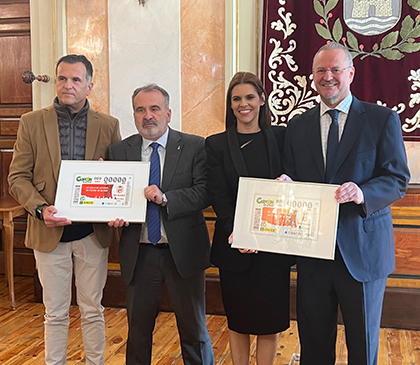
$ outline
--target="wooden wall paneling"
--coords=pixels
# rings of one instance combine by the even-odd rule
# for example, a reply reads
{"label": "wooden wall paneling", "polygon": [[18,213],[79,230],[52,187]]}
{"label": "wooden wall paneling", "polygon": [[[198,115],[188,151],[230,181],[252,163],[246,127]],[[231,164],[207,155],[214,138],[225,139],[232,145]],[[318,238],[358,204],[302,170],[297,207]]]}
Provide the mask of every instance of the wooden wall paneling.
{"label": "wooden wall paneling", "polygon": [[32,109],[31,105],[20,105],[6,106],[0,105],[0,118],[4,121],[15,122],[19,122],[19,119],[22,114],[26,113],[31,111]]}
{"label": "wooden wall paneling", "polygon": [[420,281],[420,190],[417,185],[410,186],[406,195],[391,206],[394,226],[394,232],[396,256],[396,269],[394,275],[418,276]]}
{"label": "wooden wall paneling", "polygon": [[[16,275],[21,275],[32,276],[35,268],[35,263],[32,250],[26,248],[24,244],[26,229],[26,216],[15,218],[14,251],[14,271]],[[9,195],[7,179],[9,167],[13,154],[13,150],[9,149],[0,150],[0,164],[1,168],[0,189],[0,193],[2,196]],[[5,273],[4,262],[4,251],[2,237],[0,234],[1,249],[0,256],[0,273]]]}
{"label": "wooden wall paneling", "polygon": [[9,170],[9,166],[12,159],[13,154],[13,150],[7,149],[1,149],[0,152],[1,175],[0,180],[0,192],[1,196],[3,196],[10,195],[8,191],[8,184],[7,179]]}
{"label": "wooden wall paneling", "polygon": [[19,119],[17,118],[9,118],[5,119],[0,117],[0,137],[5,138],[9,137],[15,139],[18,131],[19,123]]}
{"label": "wooden wall paneling", "polygon": [[[385,294],[381,324],[382,327],[393,328],[416,330],[420,330],[420,294],[420,284],[419,280],[404,279],[389,279]],[[104,290],[103,305],[110,307],[126,307],[125,287],[121,277],[120,272],[115,266],[109,270],[108,279]],[[221,298],[220,283],[217,269],[213,268],[209,268],[206,272],[206,310],[207,314],[224,315],[224,310]],[[297,287],[296,272],[292,271],[290,287],[290,313],[291,319],[296,320],[296,291]],[[161,311],[173,311],[165,286],[162,295]],[[35,277],[35,300],[42,303],[42,293],[40,284],[36,274]],[[339,325],[343,323],[341,314],[339,311],[338,321]]]}
{"label": "wooden wall paneling", "polygon": [[384,327],[420,330],[420,288],[407,287],[403,286],[387,286],[384,299],[381,326]]}
{"label": "wooden wall paneling", "polygon": [[420,207],[420,192],[415,194],[414,190],[416,189],[412,188],[409,188],[409,190],[405,196],[401,199],[392,204],[393,207],[411,207],[409,206],[416,207]]}
{"label": "wooden wall paneling", "polygon": [[113,263],[119,263],[118,248],[119,250],[119,243],[117,243],[113,245],[109,248],[108,262]]}
{"label": "wooden wall paneling", "polygon": [[[411,189],[410,193],[403,199],[399,201],[392,207],[394,223],[399,222],[395,227],[397,269],[388,281],[383,308],[383,313],[381,325],[387,327],[414,329],[420,329],[420,289],[420,225],[418,220],[420,216],[420,191]],[[120,275],[118,264],[110,264],[110,271],[107,284],[104,293],[104,304],[108,306],[125,306],[125,288]],[[219,277],[217,268],[209,268],[206,272],[206,306],[208,314],[225,314],[221,298]],[[291,318],[296,319],[296,271],[292,268],[290,306]],[[211,208],[207,208],[204,212],[210,237],[213,235],[215,219],[215,215]],[[172,311],[171,305],[166,291],[164,289],[162,301],[162,311]],[[338,321],[342,323],[341,314]]]}
{"label": "wooden wall paneling", "polygon": [[0,24],[0,32],[24,32],[29,30],[29,26],[26,24],[21,23],[19,24],[1,23]]}
{"label": "wooden wall paneling", "polygon": [[[27,223],[26,222],[27,217],[26,215],[22,217],[15,218],[14,223],[15,228],[14,237],[14,251],[16,255],[20,252],[30,253],[32,256],[32,249],[30,249],[26,248],[24,243],[25,239]],[[20,266],[15,264],[15,266],[14,264],[15,270],[18,270],[16,268]],[[16,271],[16,276],[17,275],[21,275],[18,273],[21,271]]]}
{"label": "wooden wall paneling", "polygon": [[209,234],[210,242],[212,242],[213,237],[215,228],[216,216],[216,215],[212,207],[207,207],[203,212],[204,216],[206,220],[207,227]]}
{"label": "wooden wall paneling", "polygon": [[29,0],[20,0],[22,1],[14,0],[15,1],[2,0],[2,4],[0,4],[0,20],[13,19],[16,21],[13,23],[19,23],[15,20],[23,19],[27,19],[25,23],[29,20],[30,15]]}
{"label": "wooden wall paneling", "polygon": [[416,275],[420,277],[420,228],[394,227],[394,231],[396,255],[396,269],[393,274]]}
{"label": "wooden wall paneling", "polygon": [[[32,250],[26,248],[24,249],[14,249],[14,271],[15,277],[20,275],[25,276],[33,277],[35,270],[35,259],[33,255]],[[5,270],[4,265],[4,253],[2,250],[0,253],[0,273],[4,274]],[[21,235],[21,242],[23,242],[24,235]],[[19,233],[15,232],[15,237]]]}

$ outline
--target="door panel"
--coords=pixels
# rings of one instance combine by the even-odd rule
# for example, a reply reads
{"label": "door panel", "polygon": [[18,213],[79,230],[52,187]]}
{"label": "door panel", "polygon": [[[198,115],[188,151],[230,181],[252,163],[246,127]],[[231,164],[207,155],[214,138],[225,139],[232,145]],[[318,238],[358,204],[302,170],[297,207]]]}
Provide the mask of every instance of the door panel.
{"label": "door panel", "polygon": [[29,35],[15,36],[4,36],[0,35],[0,52],[3,61],[0,64],[0,107],[10,104],[25,104],[30,105],[32,102],[32,88],[31,84],[25,84],[22,80],[21,76],[24,71],[31,70],[30,57],[30,39]]}
{"label": "door panel", "polygon": [[[31,69],[30,24],[30,7],[29,0],[2,0],[0,6],[0,96],[0,196],[8,195],[8,188],[7,177],[13,154],[13,146],[16,139],[20,116],[32,110],[32,86],[23,82],[21,76],[23,72]],[[15,275],[32,275],[34,268],[34,261],[32,251],[23,246],[26,229],[26,217],[15,218],[14,262]],[[3,244],[1,244],[0,259],[0,272],[4,272],[3,249]]]}

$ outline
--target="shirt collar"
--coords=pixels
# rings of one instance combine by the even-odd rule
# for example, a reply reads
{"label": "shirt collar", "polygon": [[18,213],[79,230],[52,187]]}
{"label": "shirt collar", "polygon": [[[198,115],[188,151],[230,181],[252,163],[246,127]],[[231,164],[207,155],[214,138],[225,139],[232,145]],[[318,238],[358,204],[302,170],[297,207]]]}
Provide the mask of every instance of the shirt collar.
{"label": "shirt collar", "polygon": [[142,140],[142,149],[144,150],[148,148],[153,142],[156,142],[161,146],[166,149],[167,142],[169,130],[169,126],[166,131],[159,139],[155,141],[144,138]]}
{"label": "shirt collar", "polygon": [[338,110],[343,113],[348,114],[351,104],[353,98],[352,93],[348,93],[350,94],[334,108],[331,108],[326,105],[323,101],[321,101],[320,106],[320,115],[323,116],[328,111],[332,109],[334,109]]}

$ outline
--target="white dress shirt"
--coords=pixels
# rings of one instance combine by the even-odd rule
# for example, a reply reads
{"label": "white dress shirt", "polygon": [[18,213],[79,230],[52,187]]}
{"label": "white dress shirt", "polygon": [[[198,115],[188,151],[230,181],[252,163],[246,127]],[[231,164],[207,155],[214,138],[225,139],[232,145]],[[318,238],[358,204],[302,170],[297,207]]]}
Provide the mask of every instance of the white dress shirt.
{"label": "white dress shirt", "polygon": [[[320,108],[320,122],[321,136],[322,148],[324,160],[324,169],[326,165],[326,158],[328,138],[329,129],[332,122],[331,116],[327,112],[332,109],[328,107],[325,103],[321,101]],[[353,97],[351,92],[343,101],[334,108],[339,111],[338,115],[339,137],[340,142],[344,129]]]}

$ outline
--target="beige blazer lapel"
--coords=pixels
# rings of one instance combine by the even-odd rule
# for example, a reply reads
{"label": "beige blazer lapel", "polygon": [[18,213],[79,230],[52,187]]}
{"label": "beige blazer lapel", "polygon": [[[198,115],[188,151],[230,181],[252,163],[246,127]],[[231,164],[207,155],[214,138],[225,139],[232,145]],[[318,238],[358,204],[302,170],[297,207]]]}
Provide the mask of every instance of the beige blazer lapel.
{"label": "beige blazer lapel", "polygon": [[[61,150],[59,138],[58,122],[57,115],[55,111],[53,106],[44,109],[43,117],[43,124],[45,133],[46,141],[46,146],[48,150],[52,163],[53,174],[56,182],[58,181],[58,177],[60,168],[61,160]],[[41,143],[44,141],[40,141]]]}
{"label": "beige blazer lapel", "polygon": [[90,108],[89,108],[87,116],[87,126],[86,139],[85,156],[85,160],[93,160],[95,151],[98,141],[100,129],[100,123],[98,113]]}

